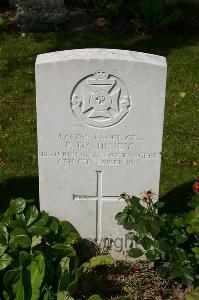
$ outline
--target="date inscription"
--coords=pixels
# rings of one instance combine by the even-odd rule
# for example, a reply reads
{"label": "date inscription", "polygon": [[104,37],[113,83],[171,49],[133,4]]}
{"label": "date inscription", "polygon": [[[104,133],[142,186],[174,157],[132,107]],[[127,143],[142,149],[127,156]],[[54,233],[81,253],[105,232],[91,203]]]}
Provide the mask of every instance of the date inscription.
{"label": "date inscription", "polygon": [[57,137],[57,142],[59,146],[60,151],[42,151],[40,155],[42,158],[47,159],[51,158],[56,160],[58,164],[63,165],[78,166],[87,166],[91,165],[98,166],[140,166],[144,164],[147,160],[155,160],[160,158],[160,153],[140,153],[135,150],[137,143],[142,143],[145,141],[137,135],[133,134],[127,135],[94,135],[75,133],[59,133]]}

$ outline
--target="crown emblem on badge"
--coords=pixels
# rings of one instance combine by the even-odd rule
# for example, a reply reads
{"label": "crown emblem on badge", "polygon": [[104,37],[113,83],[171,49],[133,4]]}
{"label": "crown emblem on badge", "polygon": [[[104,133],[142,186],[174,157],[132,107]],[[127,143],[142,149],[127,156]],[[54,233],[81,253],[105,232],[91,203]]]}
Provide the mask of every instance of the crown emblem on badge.
{"label": "crown emblem on badge", "polygon": [[96,79],[97,80],[101,80],[108,79],[108,74],[106,72],[102,71],[97,71],[94,75],[94,76]]}
{"label": "crown emblem on badge", "polygon": [[126,115],[129,111],[130,107],[130,101],[126,86],[125,86],[124,82],[112,75],[100,70],[91,75],[86,77],[79,81],[73,90],[71,96],[71,107],[76,117],[88,125],[101,128],[113,126],[122,120]]}

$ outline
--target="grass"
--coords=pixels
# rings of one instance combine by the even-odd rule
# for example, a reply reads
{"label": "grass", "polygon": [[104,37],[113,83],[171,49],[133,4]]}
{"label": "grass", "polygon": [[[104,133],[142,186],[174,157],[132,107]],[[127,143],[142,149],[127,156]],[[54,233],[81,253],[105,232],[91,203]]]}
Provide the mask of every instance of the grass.
{"label": "grass", "polygon": [[199,128],[198,124],[199,116],[199,107],[198,103],[199,97],[199,41],[198,37],[180,36],[147,36],[115,35],[96,32],[76,33],[71,35],[62,33],[47,33],[27,34],[23,37],[20,33],[0,33],[0,182],[0,205],[2,210],[12,197],[21,196],[28,198],[38,198],[38,182],[36,124],[35,97],[34,65],[37,54],[66,49],[92,47],[115,48],[141,51],[166,56],[168,64],[168,74],[165,115],[163,146],[163,154],[161,172],[160,192],[162,197],[170,191],[183,190],[181,188],[199,177]]}

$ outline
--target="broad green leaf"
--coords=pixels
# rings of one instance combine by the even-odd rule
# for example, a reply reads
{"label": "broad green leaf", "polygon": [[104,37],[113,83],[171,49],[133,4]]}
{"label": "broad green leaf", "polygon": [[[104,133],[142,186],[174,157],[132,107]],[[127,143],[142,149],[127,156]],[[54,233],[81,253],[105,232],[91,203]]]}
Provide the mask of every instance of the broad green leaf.
{"label": "broad green leaf", "polygon": [[40,289],[45,273],[45,261],[43,256],[42,255],[38,255],[31,263],[30,268],[31,277],[31,281],[32,293],[31,300],[38,300],[40,296]]}
{"label": "broad green leaf", "polygon": [[171,275],[175,278],[180,278],[182,273],[183,273],[184,270],[183,269],[180,264],[178,264],[174,262],[171,263],[172,269]]}
{"label": "broad green leaf", "polygon": [[16,214],[16,219],[18,222],[18,223],[20,226],[25,228],[26,226],[26,222],[25,215],[22,213],[18,214]]}
{"label": "broad green leaf", "polygon": [[157,247],[161,250],[167,252],[165,251],[170,251],[170,246],[169,241],[165,238],[166,239],[163,238],[161,239],[157,242]]}
{"label": "broad green leaf", "polygon": [[78,242],[78,240],[80,237],[78,233],[70,232],[66,238],[65,237],[65,242],[67,242],[69,244],[74,244]]}
{"label": "broad green leaf", "polygon": [[38,250],[34,251],[32,254],[34,259],[38,256],[40,255],[43,256],[43,252],[42,252]]}
{"label": "broad green leaf", "polygon": [[19,227],[20,228],[24,228],[23,224],[20,224],[22,223],[16,220],[12,220],[9,225],[9,227],[13,229]]}
{"label": "broad green leaf", "polygon": [[92,296],[87,299],[90,300],[103,300],[103,298],[102,298],[98,295],[92,295]]}
{"label": "broad green leaf", "polygon": [[183,266],[177,263],[172,263],[172,270],[171,275],[175,278],[180,278],[183,282],[183,283],[187,285],[187,286],[193,283],[194,282],[194,278],[192,274],[190,269],[186,266]]}
{"label": "broad green leaf", "polygon": [[131,201],[131,210],[129,212],[130,216],[134,217],[132,218],[137,218],[142,214],[145,209],[140,203],[140,199],[139,201],[137,200],[135,201]]}
{"label": "broad green leaf", "polygon": [[186,216],[186,222],[190,224],[193,224],[194,221],[198,221],[199,219],[199,205],[197,206],[196,207],[196,208],[188,213]]}
{"label": "broad green leaf", "polygon": [[146,258],[150,261],[155,261],[158,257],[158,256],[154,249],[152,250],[148,250],[146,253]]}
{"label": "broad green leaf", "polygon": [[46,290],[43,296],[42,300],[55,300],[55,295],[53,291],[52,292],[51,288],[47,288],[46,286],[45,290]]}
{"label": "broad green leaf", "polygon": [[195,233],[199,233],[199,224],[197,224],[195,225],[187,226],[186,229],[189,234]]}
{"label": "broad green leaf", "polygon": [[43,297],[43,300],[49,300],[49,293],[50,292],[46,291]]}
{"label": "broad green leaf", "polygon": [[39,244],[41,244],[42,240],[42,236],[36,236],[36,235],[32,237],[32,241],[31,248],[32,248],[38,245]]}
{"label": "broad green leaf", "polygon": [[13,215],[18,214],[23,212],[26,206],[26,200],[22,198],[16,198],[18,199],[11,200],[10,206],[8,210],[9,212],[9,214]]}
{"label": "broad green leaf", "polygon": [[148,233],[148,232],[144,223],[140,221],[137,225],[137,231],[140,238],[144,238]]}
{"label": "broad green leaf", "polygon": [[47,227],[37,226],[36,223],[34,224],[27,229],[27,231],[31,233],[31,234],[44,236],[50,233],[50,229]]}
{"label": "broad green leaf", "polygon": [[174,220],[174,224],[178,227],[183,227],[185,225],[184,221],[182,217],[176,217]]}
{"label": "broad green leaf", "polygon": [[160,230],[159,225],[158,226],[157,222],[149,222],[151,223],[147,223],[147,230],[148,228],[147,232],[148,230],[155,239]]}
{"label": "broad green leaf", "polygon": [[177,229],[176,228],[173,232],[174,235],[176,240],[177,244],[182,244],[186,241],[187,241],[188,238],[186,233],[182,231],[180,231]]}
{"label": "broad green leaf", "polygon": [[199,247],[194,247],[196,248],[192,248],[192,250],[195,254],[199,254]]}
{"label": "broad green leaf", "polygon": [[7,245],[0,244],[0,257],[1,257],[8,247]]}
{"label": "broad green leaf", "polygon": [[52,248],[56,250],[64,251],[65,256],[76,256],[76,252],[74,248],[70,245],[67,243],[57,243],[53,245]]}
{"label": "broad green leaf", "polygon": [[15,217],[16,219],[15,220],[11,220],[9,224],[9,227],[13,228],[13,229],[17,227],[21,227],[25,229],[26,228],[26,224],[25,215],[22,213],[18,214],[16,214]]}
{"label": "broad green leaf", "polygon": [[111,256],[101,255],[102,256],[97,256],[92,258],[87,262],[86,262],[83,264],[82,264],[81,268],[85,270],[98,266],[103,265],[112,265],[115,261]]}
{"label": "broad green leaf", "polygon": [[12,219],[12,216],[7,215],[6,212],[5,212],[2,219],[1,218],[1,222],[4,226],[9,227],[9,225]]}
{"label": "broad green leaf", "polygon": [[144,237],[140,242],[142,246],[143,246],[145,250],[149,250],[153,244],[155,242],[153,240],[148,237]]}
{"label": "broad green leaf", "polygon": [[15,295],[15,300],[27,300],[24,297],[24,289],[22,279],[22,274],[13,286],[13,292]]}
{"label": "broad green leaf", "polygon": [[12,247],[17,248],[15,247],[19,246],[23,248],[27,248],[31,246],[31,240],[29,236],[27,234],[26,230],[25,230],[22,228],[15,228],[10,234],[10,240],[9,242],[11,246]]}
{"label": "broad green leaf", "polygon": [[183,282],[184,283],[188,286],[192,284],[193,283],[195,279],[193,275],[192,274],[185,271],[181,276],[181,278]]}
{"label": "broad green leaf", "polygon": [[24,251],[20,251],[19,255],[19,259],[20,267],[21,265],[24,269],[28,264],[29,266],[29,264],[31,260],[31,254],[28,252]]}
{"label": "broad green leaf", "polygon": [[50,229],[56,234],[57,234],[59,226],[59,221],[55,219],[54,219],[51,224]]}
{"label": "broad green leaf", "polygon": [[29,227],[34,222],[37,220],[39,213],[35,205],[31,205],[33,206],[30,206],[26,213],[26,218],[27,226]]}
{"label": "broad green leaf", "polygon": [[60,225],[62,230],[61,235],[63,238],[66,238],[70,232],[71,228],[70,223],[66,221],[60,221]]}
{"label": "broad green leaf", "polygon": [[140,198],[136,197],[137,196],[132,196],[131,201],[131,205],[133,206],[137,206],[140,210],[144,207],[142,206],[140,200],[141,202]]}
{"label": "broad green leaf", "polygon": [[73,300],[75,299],[71,297],[68,293],[69,292],[63,291],[59,292],[57,294],[57,300]]}
{"label": "broad green leaf", "polygon": [[0,270],[4,270],[6,267],[10,265],[13,260],[9,255],[4,253],[0,258]]}
{"label": "broad green leaf", "polygon": [[142,250],[137,248],[133,248],[131,249],[130,249],[128,253],[130,257],[135,258],[141,257],[143,254]]}
{"label": "broad green leaf", "polygon": [[181,248],[176,247],[176,248],[173,249],[172,254],[172,258],[176,261],[181,261],[186,259],[186,255],[185,251]]}
{"label": "broad green leaf", "polygon": [[16,280],[19,276],[21,272],[21,268],[19,267],[16,268],[8,271],[7,271],[4,276],[3,281],[5,286],[7,290],[11,288],[12,288],[13,282],[16,281]]}
{"label": "broad green leaf", "polygon": [[43,211],[39,216],[40,217],[33,225],[36,227],[41,227],[45,226],[49,218],[49,217],[48,213],[47,213]]}
{"label": "broad green leaf", "polygon": [[8,231],[6,227],[3,223],[0,222],[0,241],[3,243],[4,242],[8,243],[9,235]]}
{"label": "broad green leaf", "polygon": [[126,222],[127,218],[127,214],[122,212],[119,212],[115,217],[116,220],[118,225],[122,225]]}

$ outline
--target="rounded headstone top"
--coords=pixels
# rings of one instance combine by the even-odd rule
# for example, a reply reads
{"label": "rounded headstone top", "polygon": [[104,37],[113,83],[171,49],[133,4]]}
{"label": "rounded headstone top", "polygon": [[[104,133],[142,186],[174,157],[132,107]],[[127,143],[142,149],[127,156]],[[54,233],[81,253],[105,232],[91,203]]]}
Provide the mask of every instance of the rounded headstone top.
{"label": "rounded headstone top", "polygon": [[36,63],[38,66],[39,64],[52,63],[61,61],[76,60],[90,60],[94,59],[98,60],[102,59],[117,60],[129,61],[142,63],[163,66],[161,67],[166,67],[166,58],[162,56],[140,52],[131,51],[127,50],[112,49],[98,48],[88,48],[86,49],[77,49],[61,51],[54,52],[42,54],[38,55]]}

